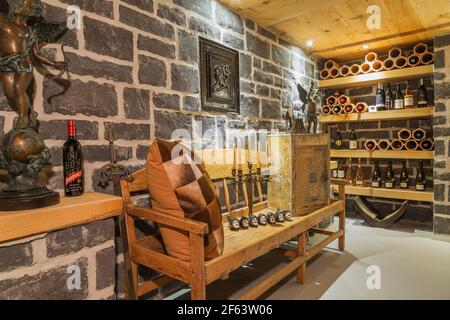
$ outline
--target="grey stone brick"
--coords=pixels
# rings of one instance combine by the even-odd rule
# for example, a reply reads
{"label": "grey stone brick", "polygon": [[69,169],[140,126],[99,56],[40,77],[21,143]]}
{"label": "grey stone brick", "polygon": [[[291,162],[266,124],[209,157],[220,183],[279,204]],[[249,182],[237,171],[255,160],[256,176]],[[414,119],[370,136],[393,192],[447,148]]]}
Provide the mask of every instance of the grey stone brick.
{"label": "grey stone brick", "polygon": [[277,66],[276,65],[266,61],[264,61],[263,66],[263,71],[274,74],[280,76],[282,76],[282,71],[283,71],[281,67]]}
{"label": "grey stone brick", "polygon": [[198,41],[197,37],[187,32],[180,30],[178,34],[179,42],[179,58],[183,61],[190,63],[197,64],[198,62]]}
{"label": "grey stone brick", "polygon": [[153,5],[153,0],[120,0],[126,3],[137,7],[148,12],[152,13],[154,12]]}
{"label": "grey stone brick", "polygon": [[82,75],[91,75],[97,78],[105,78],[113,81],[120,82],[133,83],[132,74],[132,67],[120,65],[113,63],[105,61],[97,61],[87,57],[80,56],[76,54],[71,52],[67,52],[67,56],[70,62],[70,72],[75,74]]}
{"label": "grey stone brick", "polygon": [[435,111],[438,112],[445,112],[447,109],[445,104],[440,102],[439,102],[435,104]]}
{"label": "grey stone brick", "polygon": [[138,37],[138,41],[137,46],[139,50],[142,50],[150,52],[160,56],[168,58],[175,59],[175,46],[170,44],[165,43],[159,40],[150,38],[140,35]]}
{"label": "grey stone brick", "polygon": [[166,86],[166,66],[164,62],[158,59],[141,55],[139,55],[139,71],[138,75],[140,83],[156,86],[162,87]]}
{"label": "grey stone brick", "polygon": [[241,38],[237,37],[230,33],[224,33],[223,38],[223,43],[237,50],[244,50],[244,42]]}
{"label": "grey stone brick", "polygon": [[262,40],[248,32],[246,32],[246,44],[247,50],[255,54],[260,57],[267,59],[270,59],[270,44],[267,42]]}
{"label": "grey stone brick", "polygon": [[240,80],[240,92],[246,94],[254,94],[255,92],[255,84],[252,82],[242,80],[241,82]]}
{"label": "grey stone brick", "polygon": [[116,254],[115,248],[116,247],[112,246],[101,250],[96,253],[96,289],[99,290],[115,285]]}
{"label": "grey stone brick", "polygon": [[136,150],[136,158],[139,160],[146,160],[149,150],[149,146],[147,145],[138,145],[137,149]]}
{"label": "grey stone brick", "polygon": [[258,85],[256,89],[256,92],[258,96],[263,97],[269,97],[270,95],[270,88],[264,85]]}
{"label": "grey stone brick", "polygon": [[281,106],[279,102],[278,101],[274,101],[262,99],[261,105],[262,117],[268,119],[280,119],[281,117]]}
{"label": "grey stone brick", "polygon": [[186,17],[183,11],[182,11],[177,8],[171,8],[162,4],[158,5],[157,15],[162,18],[172,22],[180,26],[185,26],[186,24]]}
{"label": "grey stone brick", "polygon": [[[44,139],[66,140],[68,135],[67,131],[68,129],[66,120],[51,120],[47,121],[41,121],[39,130],[41,135]],[[80,120],[75,121],[77,139],[82,140],[98,140],[98,122],[92,121]]]}
{"label": "grey stone brick", "polygon": [[436,83],[435,86],[435,98],[438,99],[450,99],[450,82],[444,82],[442,83]]}
{"label": "grey stone brick", "polygon": [[206,18],[212,18],[212,2],[208,0],[174,0],[174,3],[184,8],[195,12],[205,17]]}
{"label": "grey stone brick", "polygon": [[221,32],[219,28],[198,18],[194,16],[190,18],[189,23],[189,28],[194,31],[195,31],[208,38],[211,38],[216,40],[220,40],[221,34]]}
{"label": "grey stone brick", "polygon": [[124,88],[123,94],[125,115],[129,119],[138,119],[142,120],[150,118],[150,92],[146,90],[133,88]]}
{"label": "grey stone brick", "polygon": [[62,2],[69,5],[76,5],[82,10],[98,14],[99,15],[109,18],[113,18],[113,4],[111,1],[99,0],[61,0],[61,3]]}
{"label": "grey stone brick", "polygon": [[83,17],[84,28],[85,48],[90,51],[103,55],[107,55],[116,58],[131,61],[133,60],[133,35],[130,31],[87,17]]}
{"label": "grey stone brick", "polygon": [[277,42],[277,36],[275,34],[268,30],[259,26],[257,28],[257,33],[262,36],[267,38],[275,42]]}
{"label": "grey stone brick", "polygon": [[444,68],[445,66],[445,50],[438,50],[440,51],[436,51],[434,55],[435,55],[434,66],[436,68]]}
{"label": "grey stone brick", "polygon": [[[40,272],[34,275],[27,275],[17,278],[0,281],[0,299],[35,300],[78,300],[87,298],[89,293],[88,288],[89,282],[87,272],[87,258],[83,257],[70,264],[61,266],[45,271]],[[69,289],[67,285],[70,276],[74,274],[70,272],[69,266],[76,266],[80,267],[81,285],[80,289]]]}
{"label": "grey stone brick", "polygon": [[120,5],[119,10],[120,18],[120,22],[124,23],[131,26],[141,30],[147,32],[154,34],[158,36],[170,39],[174,39],[175,34],[175,30],[170,24],[162,22],[154,18],[126,7]]}
{"label": "grey stone brick", "polygon": [[444,116],[436,116],[434,117],[433,118],[433,125],[437,126],[438,125],[442,125],[446,124],[446,117]]}
{"label": "grey stone brick", "polygon": [[243,34],[244,32],[243,22],[241,17],[237,14],[233,12],[229,9],[218,2],[217,1],[216,6],[215,15],[216,23],[222,27],[228,29],[232,30],[238,33]]}
{"label": "grey stone brick", "polygon": [[[45,19],[49,21],[64,21],[67,17],[67,11],[64,9],[44,3],[43,3],[44,13]],[[58,43],[60,43],[76,49],[79,47],[76,30],[68,30],[59,40],[58,38]]]}
{"label": "grey stone brick", "polygon": [[150,139],[150,124],[117,123],[107,122],[105,124],[105,129],[110,128],[115,134],[118,139],[131,140],[146,140]]}
{"label": "grey stone brick", "polygon": [[449,235],[450,233],[450,219],[445,218],[437,216],[435,216],[434,219],[434,232],[438,234],[444,234]]}
{"label": "grey stone brick", "polygon": [[[45,113],[50,113],[57,112],[66,115],[73,115],[80,113],[90,116],[95,116],[104,117],[117,115],[118,111],[118,103],[117,94],[113,86],[108,84],[100,84],[91,81],[85,82],[78,80],[71,80],[71,84],[65,92],[61,95],[62,89],[58,84],[52,81],[44,82],[44,109]],[[47,100],[51,98],[50,102]]]}
{"label": "grey stone brick", "polygon": [[49,233],[46,238],[47,252],[47,257],[52,258],[61,255],[76,252],[86,247],[93,247],[103,243],[114,238],[115,231],[114,230],[114,222],[112,218],[110,219],[102,220],[79,226],[72,227]]}
{"label": "grey stone brick", "polygon": [[273,85],[273,76],[264,72],[258,70],[254,70],[254,79],[255,81],[264,83],[269,85]]}
{"label": "grey stone brick", "polygon": [[154,106],[158,108],[162,108],[178,110],[180,109],[180,96],[175,94],[167,94],[162,93],[158,94],[154,94],[153,98],[153,102]]}
{"label": "grey stone brick", "polygon": [[255,30],[256,25],[252,20],[248,19],[247,19],[245,21],[245,27],[250,30]]}
{"label": "grey stone brick", "polygon": [[443,184],[435,184],[434,187],[434,200],[437,201],[445,201],[445,187],[447,187]]}
{"label": "grey stone brick", "polygon": [[[109,145],[84,145],[82,146],[84,161],[91,162],[101,161],[104,162],[110,162],[110,152]],[[115,145],[117,161],[124,161],[132,159],[132,147],[124,147]]]}
{"label": "grey stone brick", "polygon": [[185,96],[183,99],[183,110],[192,111],[199,111],[200,109],[200,101],[198,97]]}
{"label": "grey stone brick", "polygon": [[24,244],[19,244],[10,246],[0,247],[0,273],[5,272],[21,267],[28,266],[32,265],[33,261],[32,251],[32,247],[30,243],[26,243]]}
{"label": "grey stone brick", "polygon": [[171,64],[171,75],[172,89],[175,90],[182,91],[188,93],[199,93],[199,80],[198,69],[183,65]]}
{"label": "grey stone brick", "polygon": [[240,111],[242,116],[259,116],[260,104],[260,99],[254,97],[242,96],[241,94],[241,102]]}
{"label": "grey stone brick", "polygon": [[155,132],[156,137],[164,139],[172,139],[172,133],[177,129],[184,129],[191,133],[192,133],[192,118],[191,116],[176,112],[167,112],[156,110],[155,109],[154,113],[156,128],[156,134]]}
{"label": "grey stone brick", "polygon": [[285,49],[284,48],[273,45],[272,46],[272,59],[274,63],[281,65],[284,67],[289,68],[290,66],[290,52]]}
{"label": "grey stone brick", "polygon": [[435,48],[439,48],[449,46],[450,44],[450,34],[448,34],[444,35],[435,37],[434,44]]}
{"label": "grey stone brick", "polygon": [[239,60],[240,78],[251,79],[252,67],[252,58],[250,55],[244,54],[241,53],[239,56]]}

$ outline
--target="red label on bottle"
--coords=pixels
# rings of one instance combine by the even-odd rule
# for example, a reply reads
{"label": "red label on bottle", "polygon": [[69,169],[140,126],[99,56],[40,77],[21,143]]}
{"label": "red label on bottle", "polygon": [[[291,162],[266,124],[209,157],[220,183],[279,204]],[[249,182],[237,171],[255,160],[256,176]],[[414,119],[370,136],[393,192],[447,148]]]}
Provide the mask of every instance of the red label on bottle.
{"label": "red label on bottle", "polygon": [[65,185],[67,186],[74,181],[81,178],[82,176],[82,171],[80,170],[73,173],[66,177],[65,181]]}

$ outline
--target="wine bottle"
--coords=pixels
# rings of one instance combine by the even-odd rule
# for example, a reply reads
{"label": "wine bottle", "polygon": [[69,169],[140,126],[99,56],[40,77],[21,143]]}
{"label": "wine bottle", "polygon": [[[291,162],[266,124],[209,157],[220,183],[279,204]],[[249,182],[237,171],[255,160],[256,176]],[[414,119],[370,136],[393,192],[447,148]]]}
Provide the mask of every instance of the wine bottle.
{"label": "wine bottle", "polygon": [[404,101],[403,94],[402,94],[400,85],[398,82],[397,86],[397,90],[395,96],[394,108],[397,109],[403,109],[404,107]]}
{"label": "wine bottle", "polygon": [[409,187],[409,178],[406,166],[406,162],[403,162],[402,171],[401,170],[400,181],[400,188],[404,189],[408,189]]}
{"label": "wine bottle", "polygon": [[425,107],[429,104],[428,103],[427,91],[424,85],[424,80],[422,79],[424,78],[420,79],[420,85],[418,91],[418,107]]}
{"label": "wine bottle", "polygon": [[363,185],[364,183],[364,178],[362,169],[360,161],[360,158],[358,161],[358,165],[355,180],[355,184],[358,185]]}
{"label": "wine bottle", "polygon": [[84,194],[84,178],[83,161],[82,150],[81,145],[76,138],[75,128],[75,124],[74,120],[68,120],[68,138],[63,146],[63,157],[64,189],[65,196],[78,196]]}
{"label": "wine bottle", "polygon": [[385,92],[381,83],[378,83],[377,87],[376,96],[376,101],[375,105],[377,109],[377,111],[380,110],[384,110],[386,101],[386,97]]}
{"label": "wine bottle", "polygon": [[338,175],[338,179],[344,179],[345,177],[345,171],[340,161],[338,161],[338,171],[337,169]]}
{"label": "wine bottle", "polygon": [[352,129],[349,139],[349,148],[353,150],[359,149],[358,148],[358,140],[356,134],[355,129]]}
{"label": "wine bottle", "polygon": [[335,138],[334,141],[334,145],[335,149],[341,149],[342,147],[342,138],[339,128],[336,132]]}
{"label": "wine bottle", "polygon": [[351,157],[348,161],[347,170],[345,179],[350,182],[353,180],[353,172],[352,161]]}
{"label": "wine bottle", "polygon": [[385,181],[385,188],[391,189],[394,188],[395,184],[395,175],[392,166],[392,161],[389,161],[388,163],[388,167],[386,172]]}
{"label": "wine bottle", "polygon": [[414,104],[413,93],[409,84],[408,83],[405,91],[404,102],[404,107],[407,108],[413,108]]}
{"label": "wine bottle", "polygon": [[390,84],[388,82],[385,94],[385,108],[386,110],[390,110],[394,109],[394,97],[392,92],[390,88]]}
{"label": "wine bottle", "polygon": [[379,167],[379,164],[377,160],[375,163],[375,166],[373,170],[372,177],[372,187],[377,188],[381,187],[381,175]]}
{"label": "wine bottle", "polygon": [[332,113],[337,115],[342,113],[342,109],[341,105],[336,104],[338,105],[333,106],[332,111]]}
{"label": "wine bottle", "polygon": [[418,191],[424,191],[426,187],[425,174],[423,168],[423,163],[424,162],[420,161],[418,170],[416,178],[416,185],[415,189]]}

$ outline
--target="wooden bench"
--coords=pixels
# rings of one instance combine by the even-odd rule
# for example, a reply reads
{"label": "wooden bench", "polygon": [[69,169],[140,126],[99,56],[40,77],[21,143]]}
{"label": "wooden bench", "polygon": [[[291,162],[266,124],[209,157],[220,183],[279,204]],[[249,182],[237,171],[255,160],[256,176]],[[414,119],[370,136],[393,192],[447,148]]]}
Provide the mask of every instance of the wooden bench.
{"label": "wooden bench", "polygon": [[[223,221],[224,225],[225,241],[224,251],[222,255],[210,261],[205,261],[203,238],[208,231],[207,224],[189,219],[172,217],[153,209],[140,207],[132,204],[132,192],[141,192],[147,190],[147,179],[145,169],[135,172],[133,182],[121,181],[122,195],[124,203],[125,220],[129,255],[128,259],[130,270],[127,298],[135,299],[147,293],[160,287],[169,281],[176,279],[191,286],[191,298],[197,300],[206,299],[206,286],[214,281],[225,278],[233,271],[289,241],[295,238],[299,241],[297,250],[288,254],[291,260],[287,265],[266,277],[252,288],[241,295],[238,299],[255,299],[261,295],[288,275],[297,270],[297,283],[304,283],[305,276],[306,262],[318,253],[334,240],[339,239],[339,250],[344,250],[345,224],[345,206],[343,200],[338,200],[323,208],[303,217],[293,217],[293,221],[236,231],[230,231],[226,217],[230,215],[235,217],[248,214],[248,197],[246,197],[246,185],[242,183],[241,188],[244,193],[245,207],[232,211],[230,201],[227,176],[231,170],[231,165],[206,165],[207,171],[213,180],[220,180],[224,181],[225,204],[227,209]],[[170,256],[155,247],[155,236],[148,236],[141,239],[136,238],[135,219],[143,219],[182,230],[189,234],[190,242],[190,262],[183,261]],[[162,276],[138,285],[138,265],[142,265],[160,272]],[[339,215],[339,228],[336,232],[315,228],[321,221],[335,215]],[[268,207],[268,201],[262,201],[262,190],[260,182],[255,181],[260,201],[254,205],[254,213],[275,211]],[[306,246],[308,230],[326,235],[324,240],[307,250]]]}

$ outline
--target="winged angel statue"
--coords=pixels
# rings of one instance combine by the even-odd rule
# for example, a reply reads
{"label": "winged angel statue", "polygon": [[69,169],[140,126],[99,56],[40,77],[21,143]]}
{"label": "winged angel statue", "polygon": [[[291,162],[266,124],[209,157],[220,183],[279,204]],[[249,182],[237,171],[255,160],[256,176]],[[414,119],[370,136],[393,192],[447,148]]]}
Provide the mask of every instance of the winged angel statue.
{"label": "winged angel statue", "polygon": [[38,132],[39,123],[37,119],[37,114],[33,109],[30,91],[34,79],[33,72],[33,66],[45,65],[55,68],[60,71],[61,76],[67,69],[67,63],[62,61],[53,61],[42,54],[40,50],[46,43],[53,42],[66,31],[66,22],[46,22],[42,16],[43,8],[40,0],[0,0],[0,80],[6,97],[12,109],[19,115],[13,129],[6,134],[1,143],[0,156],[0,169],[6,169],[10,177],[10,187],[18,190],[29,189],[37,186],[37,175],[41,169],[49,160],[50,154]]}

